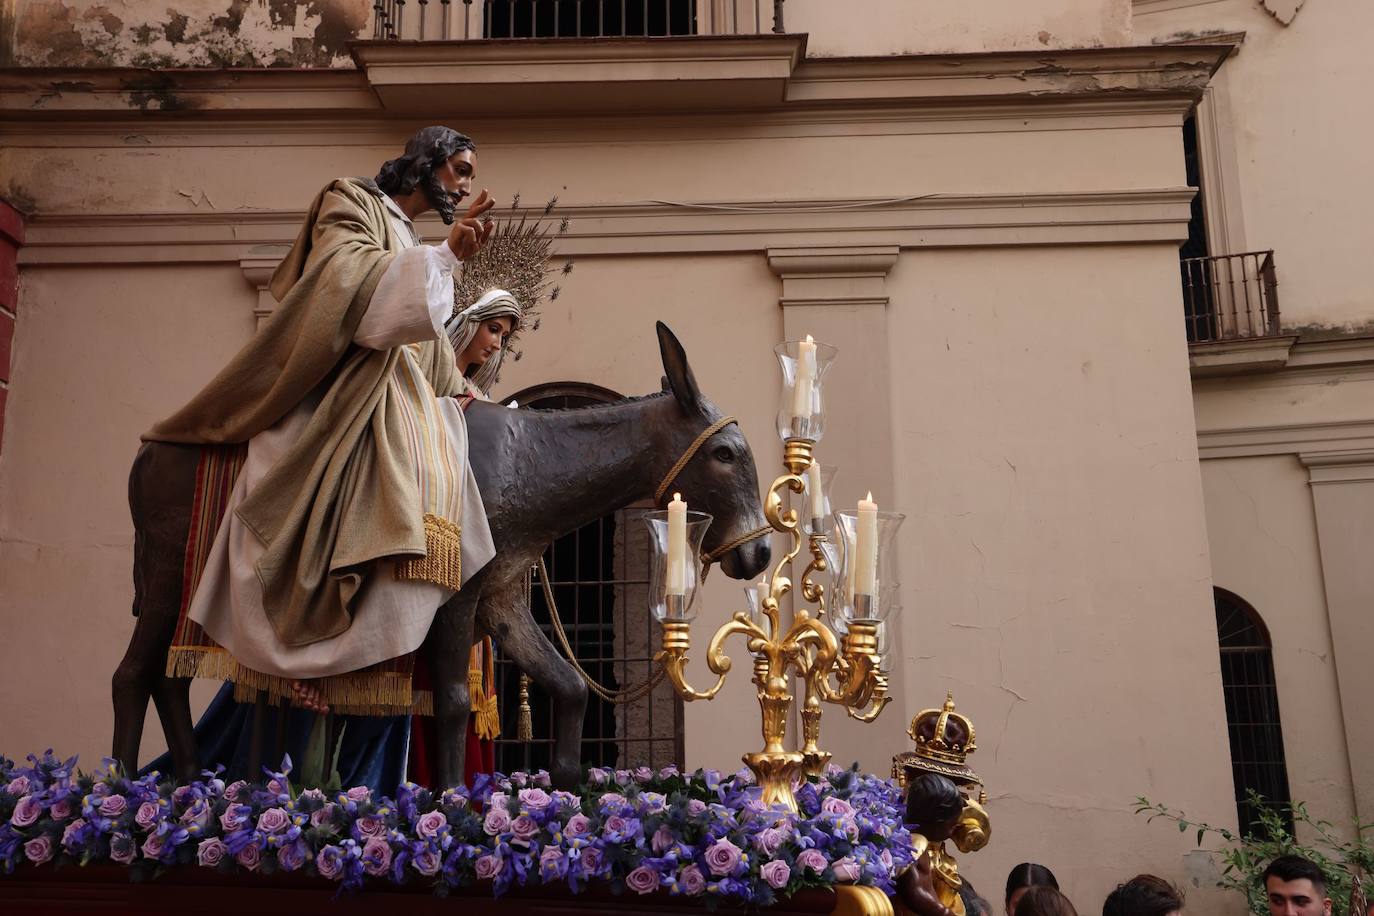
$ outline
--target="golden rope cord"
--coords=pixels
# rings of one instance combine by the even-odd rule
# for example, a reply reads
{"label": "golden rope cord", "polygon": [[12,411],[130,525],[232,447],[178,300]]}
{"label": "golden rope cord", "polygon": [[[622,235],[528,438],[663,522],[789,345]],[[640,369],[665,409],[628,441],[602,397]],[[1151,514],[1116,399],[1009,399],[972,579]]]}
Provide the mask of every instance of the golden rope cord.
{"label": "golden rope cord", "polygon": [[654,500],[655,505],[660,504],[666,492],[684,468],[695,456],[700,447],[708,440],[727,425],[737,422],[736,417],[726,415],[705,429],[689,446],[665,476],[655,493]]}

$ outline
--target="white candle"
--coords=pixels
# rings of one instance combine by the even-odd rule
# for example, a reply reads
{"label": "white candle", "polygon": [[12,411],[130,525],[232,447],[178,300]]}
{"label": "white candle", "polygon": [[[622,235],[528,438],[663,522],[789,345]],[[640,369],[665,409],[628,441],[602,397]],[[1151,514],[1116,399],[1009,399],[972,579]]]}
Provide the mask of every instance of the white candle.
{"label": "white candle", "polygon": [[816,346],[811,335],[807,335],[806,339],[800,342],[797,363],[797,372],[792,411],[793,417],[810,418],[812,414],[814,381],[816,374]]}
{"label": "white candle", "polygon": [[858,502],[856,533],[855,594],[876,597],[877,581],[877,516],[878,508],[870,492],[866,498]]}
{"label": "white candle", "polygon": [[686,582],[686,517],[687,505],[681,498],[680,493],[675,493],[667,508],[668,519],[666,594],[670,596],[685,596]]}
{"label": "white candle", "polygon": [[765,604],[771,595],[770,583],[766,580],[761,580],[757,587],[759,607],[759,616],[765,616]]}
{"label": "white candle", "polygon": [[809,492],[811,508],[810,515],[812,519],[822,519],[826,515],[825,508],[825,502],[821,478],[821,468],[818,460],[813,459],[807,473],[807,487]]}

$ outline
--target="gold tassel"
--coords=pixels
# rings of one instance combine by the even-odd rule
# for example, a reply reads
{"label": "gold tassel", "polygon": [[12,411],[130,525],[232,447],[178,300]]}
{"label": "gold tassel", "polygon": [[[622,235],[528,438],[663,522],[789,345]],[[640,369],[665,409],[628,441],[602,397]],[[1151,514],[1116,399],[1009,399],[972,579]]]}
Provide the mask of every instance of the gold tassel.
{"label": "gold tassel", "polygon": [[528,675],[521,673],[519,680],[519,702],[517,728],[517,740],[524,742],[529,742],[533,740],[532,723],[532,712],[529,700],[529,680]]}
{"label": "gold tassel", "polygon": [[[496,697],[494,691],[494,676],[491,641],[487,637],[480,646],[475,646],[471,655],[468,681],[471,709],[474,718],[475,732],[480,739],[493,740],[500,736],[500,722]],[[488,687],[484,689],[484,668]]]}
{"label": "gold tassel", "polygon": [[426,512],[423,518],[426,543],[426,556],[399,560],[395,567],[395,578],[403,580],[419,580],[431,582],[458,591],[462,586],[461,527],[448,520]]}

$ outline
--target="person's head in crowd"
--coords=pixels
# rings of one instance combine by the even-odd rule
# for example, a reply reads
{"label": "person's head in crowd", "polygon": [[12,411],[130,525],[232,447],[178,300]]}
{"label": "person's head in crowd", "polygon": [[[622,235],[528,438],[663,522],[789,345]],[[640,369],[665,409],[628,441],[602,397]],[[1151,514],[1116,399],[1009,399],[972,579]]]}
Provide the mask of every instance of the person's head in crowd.
{"label": "person's head in crowd", "polygon": [[964,879],[958,893],[964,905],[966,916],[993,916],[993,911],[990,903],[980,896],[968,880]]}
{"label": "person's head in crowd", "polygon": [[1023,863],[1014,867],[1009,873],[1006,884],[1005,903],[1007,916],[1014,916],[1017,903],[1030,887],[1045,886],[1058,890],[1059,886],[1054,874],[1045,866],[1033,863]]}
{"label": "person's head in crowd", "polygon": [[1027,888],[1014,909],[1013,916],[1078,916],[1077,911],[1067,897],[1052,887],[1042,885]]}
{"label": "person's head in crowd", "polygon": [[1103,909],[1103,916],[1180,916],[1184,904],[1183,895],[1178,889],[1163,879],[1153,875],[1142,874],[1119,886],[1107,897]]}
{"label": "person's head in crowd", "polygon": [[1319,867],[1310,860],[1294,855],[1285,855],[1272,860],[1263,873],[1261,881],[1268,900],[1270,916],[1332,916],[1332,901],[1327,895],[1326,879]]}

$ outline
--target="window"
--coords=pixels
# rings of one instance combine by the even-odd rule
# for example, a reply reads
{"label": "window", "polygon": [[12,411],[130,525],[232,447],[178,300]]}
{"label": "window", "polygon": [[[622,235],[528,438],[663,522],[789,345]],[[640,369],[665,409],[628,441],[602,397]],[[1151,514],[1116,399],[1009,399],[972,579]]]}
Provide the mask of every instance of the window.
{"label": "window", "polygon": [[1222,678],[1239,824],[1243,833],[1257,826],[1259,812],[1247,799],[1248,790],[1253,790],[1282,812],[1292,832],[1291,814],[1287,809],[1290,799],[1270,638],[1266,627],[1255,609],[1233,593],[1217,588],[1214,593]]}
{"label": "window", "polygon": [[[544,555],[562,625],[582,667],[601,685],[613,691],[641,684],[649,678],[658,644],[658,628],[648,610],[649,542],[641,516],[653,506],[647,501],[617,511],[557,540]],[[585,765],[621,767],[683,765],[683,703],[666,680],[648,695],[623,705],[609,703],[591,692],[584,722],[582,760]],[[552,738],[552,710],[547,695],[531,682],[529,691],[534,740],[525,743],[516,739],[519,698],[519,669],[501,656],[498,647],[495,671],[501,718],[501,737],[496,740],[496,768],[503,772],[548,768]],[[576,383],[561,383],[524,390],[512,398],[523,406],[535,409],[577,408],[619,400],[619,395],[601,387]],[[531,595],[532,616],[557,647],[542,589],[536,580]]]}
{"label": "window", "polygon": [[486,0],[484,7],[483,38],[527,38],[637,36],[641,37],[694,35],[697,31],[695,0]]}

